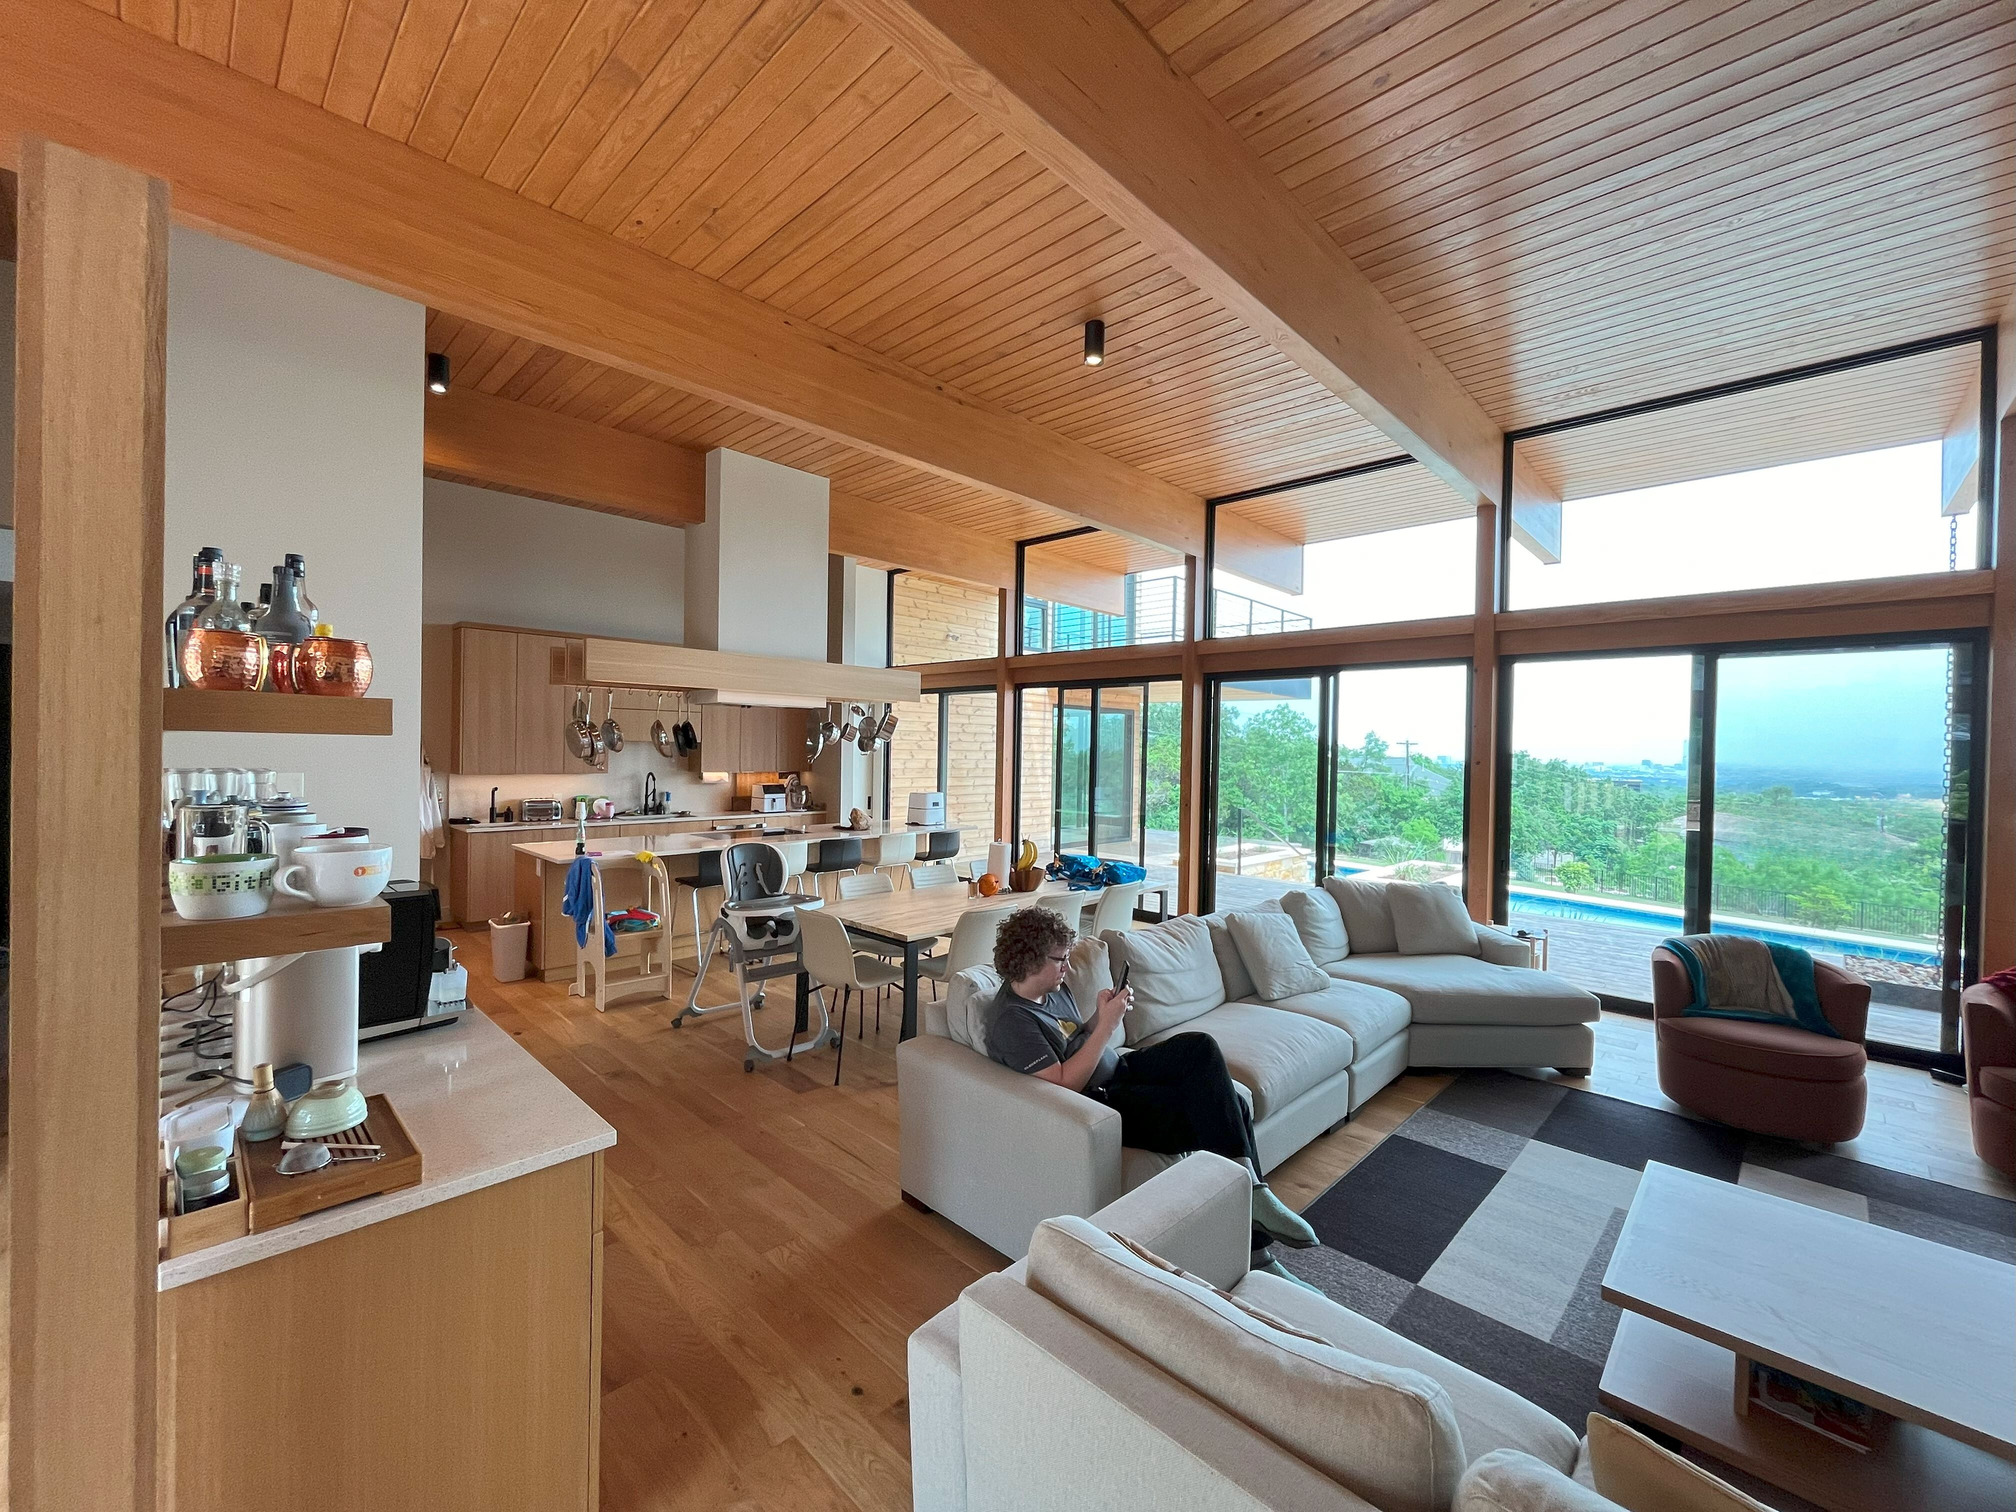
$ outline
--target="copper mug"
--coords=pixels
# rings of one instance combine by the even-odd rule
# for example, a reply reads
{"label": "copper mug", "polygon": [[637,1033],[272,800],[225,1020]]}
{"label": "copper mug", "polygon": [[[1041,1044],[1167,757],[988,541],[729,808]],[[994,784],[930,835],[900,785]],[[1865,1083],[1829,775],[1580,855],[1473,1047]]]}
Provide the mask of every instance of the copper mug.
{"label": "copper mug", "polygon": [[292,691],[323,696],[362,697],[370,687],[373,674],[373,660],[367,644],[360,641],[317,636],[305,639],[292,649],[289,671]]}
{"label": "copper mug", "polygon": [[184,677],[192,687],[207,690],[256,692],[264,684],[270,664],[270,645],[262,635],[216,628],[193,628],[184,641],[181,658]]}

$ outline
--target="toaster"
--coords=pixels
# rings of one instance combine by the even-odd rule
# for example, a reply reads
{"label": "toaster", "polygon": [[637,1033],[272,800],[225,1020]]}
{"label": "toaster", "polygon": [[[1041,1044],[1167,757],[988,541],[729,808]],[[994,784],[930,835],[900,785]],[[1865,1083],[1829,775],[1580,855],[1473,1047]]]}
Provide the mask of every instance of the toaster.
{"label": "toaster", "polygon": [[525,799],[520,802],[520,822],[558,823],[563,820],[562,807],[558,800],[548,799]]}

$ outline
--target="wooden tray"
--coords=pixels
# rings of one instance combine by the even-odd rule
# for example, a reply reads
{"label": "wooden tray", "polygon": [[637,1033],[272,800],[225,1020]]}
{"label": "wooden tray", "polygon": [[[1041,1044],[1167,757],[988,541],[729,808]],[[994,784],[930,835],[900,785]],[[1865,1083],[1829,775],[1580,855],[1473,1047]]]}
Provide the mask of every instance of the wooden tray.
{"label": "wooden tray", "polygon": [[163,1234],[160,1247],[160,1259],[174,1258],[243,1236],[248,1232],[249,1202],[246,1179],[245,1144],[239,1142],[230,1160],[231,1178],[226,1200],[187,1214],[174,1214],[172,1210],[172,1179],[167,1180],[163,1195]]}
{"label": "wooden tray", "polygon": [[[422,1179],[422,1156],[388,1099],[381,1095],[367,1096],[367,1138],[384,1146],[382,1159],[335,1164],[303,1176],[283,1177],[274,1169],[283,1152],[281,1138],[243,1146],[243,1164],[250,1186],[249,1231],[256,1234],[350,1201],[415,1185]],[[354,1138],[358,1130],[345,1131]]]}

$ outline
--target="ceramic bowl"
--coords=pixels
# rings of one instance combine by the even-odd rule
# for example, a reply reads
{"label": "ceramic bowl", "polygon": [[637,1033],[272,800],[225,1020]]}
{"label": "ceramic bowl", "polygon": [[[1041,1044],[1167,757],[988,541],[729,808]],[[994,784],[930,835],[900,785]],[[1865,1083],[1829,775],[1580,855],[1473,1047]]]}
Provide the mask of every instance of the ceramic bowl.
{"label": "ceramic bowl", "polygon": [[367,1115],[366,1099],[350,1080],[344,1079],[315,1086],[294,1103],[289,1113],[284,1132],[288,1139],[320,1138],[349,1129],[363,1122]]}
{"label": "ceramic bowl", "polygon": [[366,642],[328,637],[308,637],[293,650],[290,666],[290,677],[296,692],[316,695],[360,697],[369,689],[373,675],[373,659]]}
{"label": "ceramic bowl", "polygon": [[340,842],[333,845],[307,841],[294,847],[289,865],[279,874],[275,884],[280,892],[326,907],[355,906],[378,896],[390,882],[392,848],[356,848]]}
{"label": "ceramic bowl", "polygon": [[191,630],[183,645],[181,656],[183,674],[192,687],[215,691],[258,691],[266,680],[270,659],[269,644],[263,636],[237,631],[201,628]]}
{"label": "ceramic bowl", "polygon": [[358,827],[324,828],[316,833],[302,837],[295,842],[297,846],[308,845],[326,849],[373,849],[369,829]]}
{"label": "ceramic bowl", "polygon": [[210,920],[249,917],[265,913],[271,904],[277,858],[271,855],[219,854],[169,862],[169,888],[171,901],[178,915],[188,920]]}

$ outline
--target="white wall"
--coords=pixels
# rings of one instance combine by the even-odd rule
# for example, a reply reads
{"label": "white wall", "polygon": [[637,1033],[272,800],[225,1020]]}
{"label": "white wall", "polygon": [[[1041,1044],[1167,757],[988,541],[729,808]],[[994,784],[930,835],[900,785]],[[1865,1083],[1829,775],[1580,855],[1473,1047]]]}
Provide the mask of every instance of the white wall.
{"label": "white wall", "polygon": [[169,766],[221,764],[300,770],[323,819],[366,826],[394,848],[396,876],[417,876],[420,725],[424,307],[179,227],[172,236],[169,264],[165,554],[162,615],[187,593],[190,556],[204,544],[218,544],[255,585],[288,550],[307,556],[309,593],[339,635],[369,641],[376,666],[371,694],[394,701],[394,733],[388,738],[169,733],[163,743]]}
{"label": "white wall", "polygon": [[428,479],[424,485],[425,510],[423,606],[426,623],[485,622],[564,632],[681,643],[684,625],[685,535],[680,529],[457,483]]}
{"label": "white wall", "polygon": [[826,660],[830,482],[826,478],[718,447],[706,456],[706,521],[686,528],[686,644],[708,649],[815,661]]}

